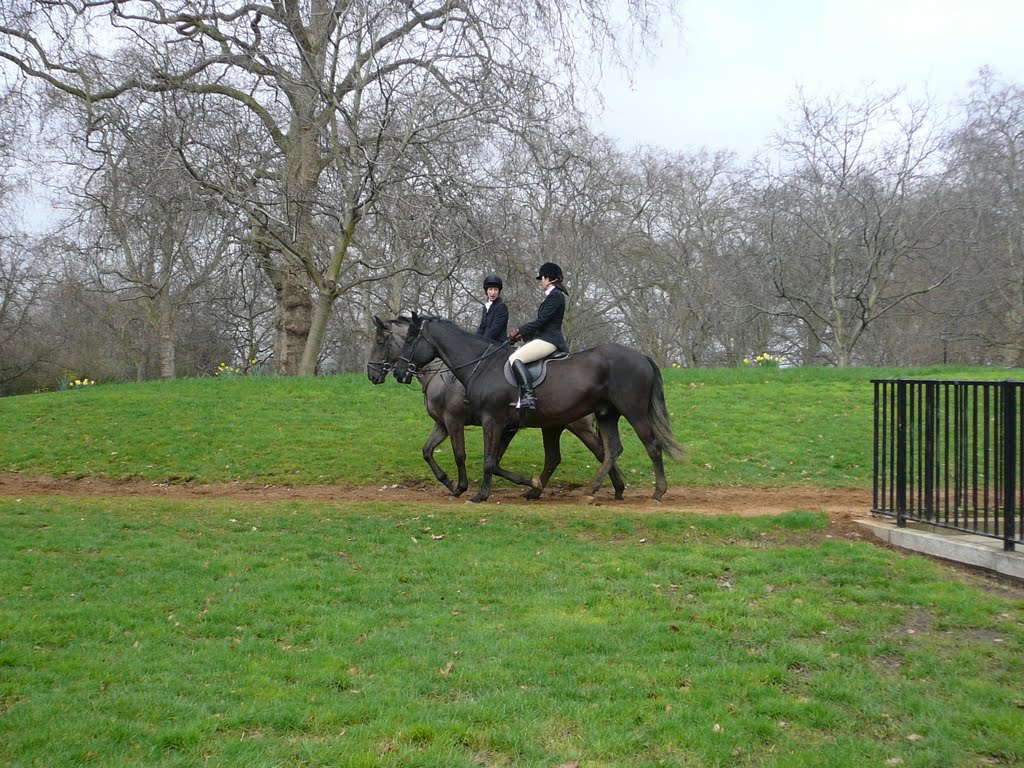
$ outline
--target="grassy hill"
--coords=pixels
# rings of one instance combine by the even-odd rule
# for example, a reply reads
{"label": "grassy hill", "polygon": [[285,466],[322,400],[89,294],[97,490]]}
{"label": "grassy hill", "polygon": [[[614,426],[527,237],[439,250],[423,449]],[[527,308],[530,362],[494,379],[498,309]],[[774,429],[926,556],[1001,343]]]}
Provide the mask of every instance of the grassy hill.
{"label": "grassy hill", "polygon": [[[747,768],[1024,765],[1019,663],[1024,654],[1024,602],[1019,589],[842,534],[814,507],[761,516],[710,515],[644,506],[642,511],[577,503],[452,504],[435,492],[415,501],[369,498],[244,498],[232,494],[188,497],[8,493],[0,492],[0,766],[150,766],[378,766],[386,768],[738,766]],[[0,473],[284,484],[434,482],[419,454],[430,425],[416,390],[350,375],[312,379],[231,378],[98,386],[0,400]],[[669,469],[671,483],[869,486],[873,377],[897,375],[897,370],[667,370],[667,396],[677,436],[690,447],[688,460]],[[560,483],[583,481],[594,462],[565,437]],[[539,435],[530,432],[514,444],[509,467],[540,463]],[[645,452],[630,435],[623,464],[629,476],[649,473]],[[1006,377],[1006,371],[931,370],[904,373],[951,378]],[[471,431],[470,481],[478,482],[480,429]]]}
{"label": "grassy hill", "polygon": [[[64,391],[0,399],[0,471],[53,476],[120,478],[197,483],[236,481],[284,485],[434,482],[419,452],[432,424],[423,409],[418,383],[406,388],[390,380],[375,388],[361,373],[307,379],[239,377],[88,386]],[[666,395],[676,437],[688,448],[685,462],[667,466],[670,484],[865,487],[871,482],[872,379],[901,376],[940,378],[1006,378],[1015,372],[1004,370],[938,367],[925,369],[675,369],[664,371]],[[563,463],[554,478],[555,483],[582,483],[593,473],[595,462],[578,441],[567,433],[562,439]],[[514,441],[505,465],[525,472],[542,466],[540,431],[528,429]],[[624,424],[625,452],[619,464],[635,483],[650,475],[650,464],[642,447]],[[467,446],[471,483],[479,481],[482,463],[480,428],[470,428]],[[439,461],[448,469],[454,465],[447,442],[437,450]]]}

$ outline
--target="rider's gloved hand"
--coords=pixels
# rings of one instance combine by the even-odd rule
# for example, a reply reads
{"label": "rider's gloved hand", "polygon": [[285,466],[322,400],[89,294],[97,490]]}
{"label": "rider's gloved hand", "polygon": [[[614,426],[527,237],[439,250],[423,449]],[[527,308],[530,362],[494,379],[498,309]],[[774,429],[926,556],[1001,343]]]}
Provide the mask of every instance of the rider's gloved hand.
{"label": "rider's gloved hand", "polygon": [[517,330],[516,330],[508,334],[508,343],[515,343],[522,339],[522,334]]}

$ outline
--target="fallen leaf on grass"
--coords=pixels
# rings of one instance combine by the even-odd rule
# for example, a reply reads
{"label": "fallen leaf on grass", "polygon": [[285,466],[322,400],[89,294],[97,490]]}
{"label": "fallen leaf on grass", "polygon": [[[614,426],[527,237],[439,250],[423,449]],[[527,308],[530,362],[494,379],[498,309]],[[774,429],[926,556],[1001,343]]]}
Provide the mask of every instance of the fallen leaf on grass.
{"label": "fallen leaf on grass", "polygon": [[443,676],[448,676],[452,671],[454,666],[454,662],[449,661],[444,668],[439,670],[439,674]]}

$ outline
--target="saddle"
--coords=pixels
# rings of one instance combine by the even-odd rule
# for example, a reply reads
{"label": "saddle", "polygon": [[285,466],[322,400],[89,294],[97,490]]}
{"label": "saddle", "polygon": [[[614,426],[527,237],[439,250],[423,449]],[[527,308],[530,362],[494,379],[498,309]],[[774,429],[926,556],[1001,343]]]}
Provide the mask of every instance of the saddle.
{"label": "saddle", "polygon": [[[550,361],[566,360],[571,354],[563,352],[557,351],[550,355],[533,362],[526,364],[527,370],[530,375],[534,387],[539,386],[544,380],[547,374],[547,368]],[[509,384],[518,386],[518,383],[512,370],[510,361],[506,361],[504,365],[504,375]]]}

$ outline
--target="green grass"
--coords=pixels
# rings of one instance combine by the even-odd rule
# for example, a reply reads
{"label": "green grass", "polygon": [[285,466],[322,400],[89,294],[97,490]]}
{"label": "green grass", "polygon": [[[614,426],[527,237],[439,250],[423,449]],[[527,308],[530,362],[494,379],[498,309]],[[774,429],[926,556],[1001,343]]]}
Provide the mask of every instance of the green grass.
{"label": "green grass", "polygon": [[[1024,766],[1024,702],[1018,678],[1024,651],[1023,592],[951,570],[927,559],[832,536],[826,515],[806,509],[772,517],[703,517],[663,511],[632,512],[564,504],[408,504],[0,496],[0,766],[385,766],[501,767],[795,766]],[[328,484],[434,483],[419,454],[429,428],[418,391],[353,375],[310,379],[210,379],[87,388],[0,400],[0,472],[163,481]],[[872,378],[898,376],[898,370],[776,370],[666,371],[666,390],[676,434],[690,448],[687,462],[669,465],[670,484],[869,486]],[[557,483],[585,482],[594,461],[566,437]],[[522,469],[542,462],[538,433],[518,437],[505,464]],[[627,436],[623,468],[634,482],[649,481],[649,462],[633,436]],[[1006,371],[938,370],[902,372],[931,377],[1004,378]],[[471,482],[479,481],[480,430],[473,429],[469,446]]]}
{"label": "green grass", "polygon": [[1024,764],[1024,719],[1018,675],[1024,644],[1024,599],[1010,591],[996,592],[925,559],[828,536],[825,515],[799,511],[771,518],[713,518],[657,513],[630,516],[588,508],[503,505],[499,508],[360,504],[201,502],[0,497],[0,764],[14,766],[558,766],[578,760],[580,766],[959,766]]}
{"label": "green grass", "polygon": [[[283,485],[435,482],[419,453],[432,424],[424,413],[418,386],[402,387],[390,381],[375,388],[360,374],[314,378],[227,378],[93,386],[74,390],[0,399],[0,471],[59,476],[87,476],[201,483],[235,481]],[[1013,372],[986,369],[844,370],[814,368],[781,370],[748,369],[666,370],[666,396],[676,436],[689,449],[683,464],[668,463],[669,483],[691,485],[817,485],[827,487],[868,487],[871,472],[872,378],[900,375],[1005,378]],[[554,482],[585,483],[596,469],[594,459],[573,436],[562,436],[563,460]],[[541,468],[543,455],[538,430],[527,430],[513,442],[505,466],[523,471]],[[642,448],[623,421],[625,452],[619,464],[633,483],[651,482],[651,466]],[[467,450],[472,484],[478,482],[481,474],[481,431],[470,427]],[[438,458],[449,471],[454,466],[447,443],[439,449]]]}

